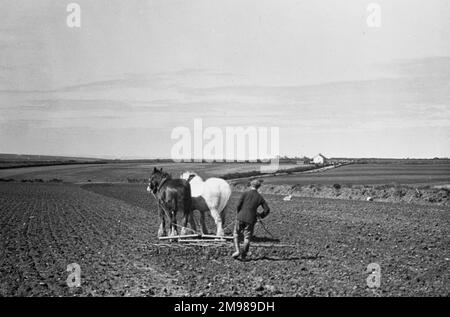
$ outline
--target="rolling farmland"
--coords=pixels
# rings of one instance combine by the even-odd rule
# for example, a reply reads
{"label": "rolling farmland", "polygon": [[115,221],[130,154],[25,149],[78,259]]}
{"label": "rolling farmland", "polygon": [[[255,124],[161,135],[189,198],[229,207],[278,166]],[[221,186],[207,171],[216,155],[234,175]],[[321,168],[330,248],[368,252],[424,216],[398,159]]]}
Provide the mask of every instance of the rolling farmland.
{"label": "rolling farmland", "polygon": [[[211,177],[217,177],[229,173],[238,173],[255,171],[259,170],[261,164],[253,163],[111,163],[107,164],[88,164],[56,166],[43,166],[0,170],[0,178],[11,178],[19,180],[26,179],[38,179],[49,180],[55,178],[61,179],[66,182],[86,182],[90,180],[93,182],[126,182],[130,179],[137,180],[144,180],[148,178],[154,166],[155,167],[162,168],[176,176],[185,171],[195,171],[201,176],[206,178]],[[297,165],[289,164],[283,164],[280,168],[288,168],[297,167]]]}
{"label": "rolling farmland", "polygon": [[431,184],[450,184],[450,163],[427,163],[417,164],[395,163],[380,163],[378,164],[352,164],[329,170],[318,173],[312,173],[296,174],[267,178],[266,182],[272,184],[297,184],[301,185],[316,184],[362,184],[366,185],[375,184],[413,184],[418,185]]}
{"label": "rolling farmland", "polygon": [[[108,163],[106,164],[91,164],[27,167],[0,170],[0,178],[10,178],[18,180],[29,179],[37,179],[48,180],[57,178],[67,182],[85,182],[89,181],[96,182],[127,182],[131,180],[143,180],[147,179],[153,167],[163,168],[176,176],[185,170],[194,171],[204,178],[213,177],[220,177],[226,174],[258,171],[261,165],[256,163]],[[430,162],[413,164],[401,163],[352,164],[320,172],[312,172],[292,173],[288,175],[270,176],[265,177],[265,183],[272,184],[302,185],[317,184],[361,184],[368,185],[372,184],[405,185],[435,185],[450,184],[450,162],[446,161],[437,163]],[[282,164],[279,169],[288,169],[300,166],[293,164]]]}
{"label": "rolling farmland", "polygon": [[[155,202],[145,190],[145,184],[128,184],[129,179],[145,179],[154,164],[131,163],[97,164],[6,169],[0,171],[0,178],[12,178],[17,181],[0,182],[0,225],[2,236],[0,243],[0,296],[104,296],[109,295],[140,296],[365,296],[450,295],[448,250],[450,231],[449,207],[444,205],[358,201],[343,195],[345,199],[294,197],[289,201],[283,201],[283,196],[270,194],[274,191],[263,194],[273,210],[265,222],[275,240],[257,224],[255,241],[288,245],[288,248],[251,248],[250,262],[244,263],[230,259],[231,245],[214,248],[204,247],[174,248],[158,246],[156,234],[159,223]],[[322,172],[285,175],[265,178],[266,186],[288,186],[302,184],[315,190],[318,185],[343,194],[346,186],[358,186],[364,189],[365,184],[406,184],[419,187],[449,184],[449,164],[372,164],[350,165]],[[231,172],[251,170],[258,166],[246,164],[165,164],[158,165],[176,174],[185,170],[194,170],[207,177]],[[366,268],[369,263],[379,263],[382,272],[381,288],[368,289]],[[67,266],[72,262],[81,266],[81,286],[73,289],[67,286]],[[225,225],[227,235],[231,232],[233,215],[239,194],[235,192],[232,196]],[[50,180],[54,178],[63,179],[64,183],[20,182],[27,179]],[[214,230],[212,218],[207,218],[208,229]],[[343,189],[332,188],[335,183],[342,183]]]}

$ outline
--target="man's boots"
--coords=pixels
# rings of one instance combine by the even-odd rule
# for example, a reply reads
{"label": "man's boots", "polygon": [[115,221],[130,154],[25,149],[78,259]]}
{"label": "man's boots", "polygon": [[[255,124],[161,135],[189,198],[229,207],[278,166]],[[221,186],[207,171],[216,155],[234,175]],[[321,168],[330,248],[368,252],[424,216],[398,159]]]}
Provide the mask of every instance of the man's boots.
{"label": "man's boots", "polygon": [[233,258],[236,259],[239,257],[240,253],[239,240],[238,236],[235,236],[233,240],[235,249],[235,251],[232,255]]}

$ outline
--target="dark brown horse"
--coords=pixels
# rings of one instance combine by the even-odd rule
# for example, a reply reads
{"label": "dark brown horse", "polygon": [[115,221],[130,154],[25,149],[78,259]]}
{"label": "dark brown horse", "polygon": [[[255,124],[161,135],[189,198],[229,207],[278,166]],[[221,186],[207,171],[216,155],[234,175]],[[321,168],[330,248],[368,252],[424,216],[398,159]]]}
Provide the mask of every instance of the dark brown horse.
{"label": "dark brown horse", "polygon": [[169,224],[167,233],[169,236],[178,235],[176,214],[179,210],[182,214],[182,226],[181,235],[186,234],[186,230],[189,219],[194,230],[196,230],[195,225],[191,216],[192,212],[192,202],[190,185],[188,181],[181,179],[172,179],[171,175],[161,169],[154,168],[153,172],[149,180],[149,190],[153,192],[158,202],[158,211],[161,222],[158,232],[158,237],[164,236],[165,230],[165,225],[166,217],[168,218]]}

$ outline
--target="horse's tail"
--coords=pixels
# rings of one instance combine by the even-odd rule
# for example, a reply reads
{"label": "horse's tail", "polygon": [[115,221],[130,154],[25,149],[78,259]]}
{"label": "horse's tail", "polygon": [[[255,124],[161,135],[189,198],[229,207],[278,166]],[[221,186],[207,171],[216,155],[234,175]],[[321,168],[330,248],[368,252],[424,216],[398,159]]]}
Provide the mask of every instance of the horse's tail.
{"label": "horse's tail", "polygon": [[225,181],[224,181],[221,187],[221,197],[218,208],[219,213],[222,213],[226,208],[228,203],[231,196],[231,188],[229,184]]}

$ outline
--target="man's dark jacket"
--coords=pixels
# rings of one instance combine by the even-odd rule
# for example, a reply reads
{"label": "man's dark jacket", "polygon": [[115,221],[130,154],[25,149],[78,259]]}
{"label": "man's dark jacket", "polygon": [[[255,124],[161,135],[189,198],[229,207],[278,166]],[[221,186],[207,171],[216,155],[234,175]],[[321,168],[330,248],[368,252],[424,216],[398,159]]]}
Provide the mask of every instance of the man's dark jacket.
{"label": "man's dark jacket", "polygon": [[264,212],[258,215],[262,218],[266,217],[269,213],[270,209],[262,196],[258,192],[257,190],[253,189],[243,193],[240,198],[237,207],[237,220],[251,224],[256,223],[257,219],[257,210],[259,206],[263,206]]}

